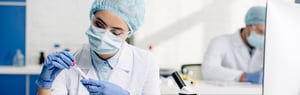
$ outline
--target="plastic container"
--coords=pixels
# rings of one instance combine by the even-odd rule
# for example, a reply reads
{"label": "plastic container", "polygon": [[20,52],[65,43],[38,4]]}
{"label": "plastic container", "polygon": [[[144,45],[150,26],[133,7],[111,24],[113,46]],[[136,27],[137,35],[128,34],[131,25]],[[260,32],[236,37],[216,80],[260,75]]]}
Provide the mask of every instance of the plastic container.
{"label": "plastic container", "polygon": [[20,49],[17,49],[16,53],[13,58],[13,66],[22,67],[20,66],[25,66],[24,59],[24,55],[22,54]]}

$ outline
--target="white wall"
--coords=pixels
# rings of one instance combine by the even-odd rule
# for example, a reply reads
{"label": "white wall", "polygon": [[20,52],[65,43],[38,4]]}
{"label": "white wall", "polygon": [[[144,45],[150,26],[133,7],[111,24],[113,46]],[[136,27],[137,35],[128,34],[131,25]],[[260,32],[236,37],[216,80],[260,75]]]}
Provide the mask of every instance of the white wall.
{"label": "white wall", "polygon": [[27,50],[26,57],[26,61],[28,65],[33,65],[38,64],[39,52],[44,50],[48,54],[54,51],[53,44],[57,43],[61,44],[61,50],[65,48],[70,48],[73,52],[80,47],[83,43],[87,43],[87,38],[84,33],[88,29],[89,25],[89,12],[92,0],[27,0],[26,19],[26,52]]}
{"label": "white wall", "polygon": [[[145,23],[135,35],[135,46],[146,49],[150,44],[154,47],[152,52],[156,55],[160,62],[160,68],[168,68],[179,69],[181,64],[190,63],[197,63],[202,62],[205,51],[209,42],[212,38],[224,34],[234,33],[236,30],[244,25],[244,16],[248,8],[254,5],[265,5],[265,0],[146,0],[146,10]],[[27,38],[26,42],[27,58],[27,64],[37,64],[38,62],[39,51],[46,51],[47,54],[52,51],[53,43],[60,43],[64,49],[67,47],[74,51],[80,47],[83,43],[87,43],[87,38],[84,33],[88,28],[89,24],[89,20],[88,16],[90,7],[92,0],[27,0]]]}
{"label": "white wall", "polygon": [[300,42],[299,44],[300,38],[299,39],[300,31],[299,27],[300,23],[300,4],[295,4],[293,0],[268,0],[267,19],[266,30],[266,36],[265,59],[265,64],[264,87],[264,91],[263,95],[300,95],[300,65],[299,61],[300,55],[299,57],[300,51]]}

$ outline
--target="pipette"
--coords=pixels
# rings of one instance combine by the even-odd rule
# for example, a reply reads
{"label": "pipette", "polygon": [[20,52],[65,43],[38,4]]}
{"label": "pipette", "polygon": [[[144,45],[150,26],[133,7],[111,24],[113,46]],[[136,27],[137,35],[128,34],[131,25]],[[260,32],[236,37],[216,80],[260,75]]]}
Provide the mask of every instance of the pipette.
{"label": "pipette", "polygon": [[84,78],[82,79],[89,79],[85,73],[83,73],[83,71],[76,65],[76,61],[73,61],[72,64],[73,68]]}

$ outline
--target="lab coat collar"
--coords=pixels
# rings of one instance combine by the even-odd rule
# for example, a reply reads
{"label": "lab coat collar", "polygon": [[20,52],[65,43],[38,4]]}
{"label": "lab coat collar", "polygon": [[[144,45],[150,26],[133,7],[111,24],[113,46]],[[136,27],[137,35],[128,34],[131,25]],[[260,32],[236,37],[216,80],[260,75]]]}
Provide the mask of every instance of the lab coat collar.
{"label": "lab coat collar", "polygon": [[[114,69],[121,69],[127,72],[131,71],[131,70],[133,63],[133,54],[132,50],[130,50],[128,43],[124,42],[123,46],[122,44],[122,48],[119,54],[118,52],[116,56],[119,56],[119,58],[117,62],[118,62],[116,66],[115,65]],[[93,67],[91,60],[91,54],[90,49],[86,49],[90,51],[86,51],[85,55],[83,55],[90,59],[87,63],[91,63],[87,65],[88,64],[85,64],[81,67],[89,69],[92,67]]]}
{"label": "lab coat collar", "polygon": [[[120,87],[125,88],[128,86],[128,82],[130,81],[130,77],[132,69],[134,62],[133,51],[127,43],[125,43],[121,52],[118,63],[111,73],[109,80],[109,82],[116,84],[118,84]],[[82,51],[78,52],[80,53],[78,58],[76,59],[78,64],[77,65],[86,73],[87,71],[87,76],[90,78],[99,80],[97,76],[94,68],[91,61],[91,54],[89,45],[83,47]]]}
{"label": "lab coat collar", "polygon": [[241,55],[241,57],[244,57],[246,59],[251,59],[251,56],[249,52],[250,48],[244,43],[242,39],[240,30],[238,31],[234,34],[233,34],[231,38],[232,38],[231,40],[233,43],[234,47],[238,48],[235,50],[235,53],[237,53],[237,55]]}
{"label": "lab coat collar", "polygon": [[109,81],[113,83],[117,84],[121,87],[123,88],[127,88],[129,84],[128,84],[130,80],[130,78],[132,67],[134,63],[133,58],[133,51],[130,49],[128,44],[126,43],[125,43],[121,52],[121,55],[120,55],[118,63],[115,69],[114,68],[110,76]]}
{"label": "lab coat collar", "polygon": [[[90,51],[89,47],[90,49],[89,45],[85,45],[85,47],[84,45],[80,55],[76,60],[78,61],[77,64],[81,69],[89,69],[94,66],[90,63],[92,63],[91,60],[92,62],[91,58]],[[87,59],[89,60],[86,60]]]}
{"label": "lab coat collar", "polygon": [[118,62],[118,68],[121,69],[125,70],[129,72],[132,70],[133,62],[133,51],[129,49],[131,48],[127,47],[129,46],[126,42],[123,47],[123,49],[119,58],[120,58]]}

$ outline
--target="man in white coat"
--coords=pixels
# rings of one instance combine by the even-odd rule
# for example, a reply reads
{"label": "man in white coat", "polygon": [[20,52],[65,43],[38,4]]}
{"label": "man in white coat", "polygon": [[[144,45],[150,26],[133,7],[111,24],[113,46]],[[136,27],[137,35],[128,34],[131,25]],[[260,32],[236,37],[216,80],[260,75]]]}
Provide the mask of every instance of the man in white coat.
{"label": "man in white coat", "polygon": [[[92,6],[90,13],[91,24],[86,34],[89,40],[89,45],[84,46],[74,54],[72,55],[67,52],[57,52],[49,55],[44,63],[42,71],[36,83],[39,87],[38,94],[41,95],[115,95],[160,95],[159,78],[159,69],[157,61],[150,52],[137,48],[126,43],[126,38],[130,37],[142,25],[144,18],[144,0],[95,0]],[[73,66],[78,66],[87,75],[88,79],[81,77],[80,73],[73,69]]]}
{"label": "man in white coat", "polygon": [[263,70],[264,48],[265,22],[265,17],[266,11],[265,7],[258,6],[254,6],[249,9],[247,13],[245,18],[245,22],[246,26],[235,33],[231,35],[226,35],[218,37],[212,40],[205,55],[202,70],[203,80],[217,81],[238,82],[248,82],[256,84],[262,84],[263,78]]}

